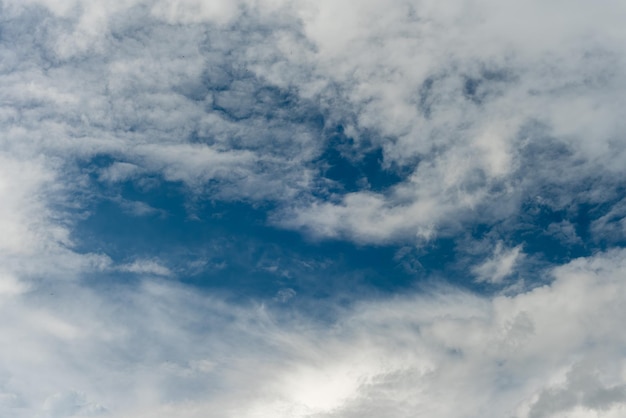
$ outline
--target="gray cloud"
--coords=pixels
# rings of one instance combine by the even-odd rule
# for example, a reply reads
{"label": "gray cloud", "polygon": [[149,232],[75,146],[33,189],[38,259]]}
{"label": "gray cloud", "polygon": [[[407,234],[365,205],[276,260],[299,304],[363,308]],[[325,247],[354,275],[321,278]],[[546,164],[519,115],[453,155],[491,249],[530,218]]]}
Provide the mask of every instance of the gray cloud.
{"label": "gray cloud", "polygon": [[608,385],[599,379],[604,373],[594,369],[594,365],[579,363],[570,370],[567,374],[565,383],[552,388],[548,388],[540,392],[535,403],[533,404],[528,416],[534,418],[554,416],[564,412],[570,412],[578,407],[604,414],[612,410],[616,412],[623,412],[624,404],[626,404],[626,386],[622,384],[614,385]]}

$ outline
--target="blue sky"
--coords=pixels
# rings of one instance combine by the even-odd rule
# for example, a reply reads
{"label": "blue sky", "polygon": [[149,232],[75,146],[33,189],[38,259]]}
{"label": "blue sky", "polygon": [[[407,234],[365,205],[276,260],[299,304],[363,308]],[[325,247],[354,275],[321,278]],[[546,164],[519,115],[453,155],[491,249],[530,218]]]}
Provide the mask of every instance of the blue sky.
{"label": "blue sky", "polygon": [[0,5],[0,325],[0,415],[20,418],[121,417],[309,418],[394,417],[622,417],[626,410],[626,336],[621,327],[626,305],[626,149],[624,113],[626,93],[625,6],[613,0],[595,2],[371,0],[135,0],[129,1],[1,0]]}

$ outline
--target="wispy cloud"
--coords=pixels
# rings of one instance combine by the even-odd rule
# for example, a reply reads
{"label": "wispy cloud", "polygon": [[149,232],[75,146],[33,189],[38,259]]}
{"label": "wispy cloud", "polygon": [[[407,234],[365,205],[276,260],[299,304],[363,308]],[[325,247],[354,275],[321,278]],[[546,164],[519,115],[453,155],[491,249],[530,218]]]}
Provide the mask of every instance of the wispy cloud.
{"label": "wispy cloud", "polygon": [[161,276],[169,276],[173,273],[165,266],[154,260],[135,260],[134,262],[126,264],[121,265],[117,267],[118,271],[127,272],[138,274],[143,274]]}
{"label": "wispy cloud", "polygon": [[476,280],[480,282],[487,282],[495,284],[500,283],[514,272],[516,265],[523,257],[522,246],[518,246],[508,249],[503,248],[502,242],[498,242],[495,247],[492,256],[472,268],[472,272],[476,275]]}

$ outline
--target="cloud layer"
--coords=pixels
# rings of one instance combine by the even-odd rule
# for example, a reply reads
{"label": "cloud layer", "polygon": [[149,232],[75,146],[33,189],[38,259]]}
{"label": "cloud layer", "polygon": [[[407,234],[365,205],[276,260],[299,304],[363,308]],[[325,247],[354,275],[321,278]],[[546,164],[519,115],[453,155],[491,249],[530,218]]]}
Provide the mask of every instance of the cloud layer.
{"label": "cloud layer", "polygon": [[18,417],[129,416],[228,417],[411,417],[417,414],[441,417],[556,417],[560,416],[607,417],[623,415],[626,402],[626,378],[623,357],[626,339],[620,329],[626,303],[624,251],[620,250],[574,261],[549,272],[551,283],[509,296],[484,297],[454,288],[436,286],[390,299],[365,302],[336,312],[332,324],[262,305],[239,307],[177,285],[147,278],[133,288],[118,286],[104,292],[71,283],[56,287],[53,294],[41,289],[21,296],[2,295],[2,376],[0,404],[4,415]]}
{"label": "cloud layer", "polygon": [[[15,417],[301,417],[612,417],[623,416],[626,402],[626,335],[620,330],[626,304],[625,200],[623,195],[626,160],[624,131],[626,7],[618,1],[581,2],[411,1],[151,0],[139,1],[3,0],[0,10],[0,295],[0,415]],[[83,238],[80,222],[93,217],[101,202],[110,202],[130,217],[173,216],[166,210],[123,192],[128,187],[157,193],[173,186],[184,197],[188,218],[206,216],[194,207],[210,201],[242,204],[263,212],[262,222],[301,233],[323,245],[331,238],[360,245],[401,246],[395,257],[414,270],[431,242],[446,238],[469,260],[459,277],[430,278],[431,283],[401,294],[371,295],[331,295],[298,307],[298,291],[286,286],[272,298],[231,301],[243,289],[233,288],[220,294],[180,283],[171,255],[128,253],[122,262],[107,252],[102,237]],[[541,250],[525,241],[530,237],[549,237],[568,254],[560,264],[546,267]],[[317,270],[293,255],[286,277]],[[492,286],[489,294],[474,293],[446,282]],[[281,260],[259,260],[256,270],[280,271]],[[583,247],[587,256],[570,260],[573,247]]]}

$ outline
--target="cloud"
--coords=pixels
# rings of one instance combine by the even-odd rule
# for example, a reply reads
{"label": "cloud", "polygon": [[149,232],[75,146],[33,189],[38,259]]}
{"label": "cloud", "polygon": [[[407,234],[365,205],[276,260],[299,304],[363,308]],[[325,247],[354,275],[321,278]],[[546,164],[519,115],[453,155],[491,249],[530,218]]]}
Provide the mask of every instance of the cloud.
{"label": "cloud", "polygon": [[594,233],[594,236],[599,240],[605,240],[609,242],[622,241],[626,233],[626,201],[622,200],[614,204],[606,214],[593,221],[591,228]]}
{"label": "cloud", "polygon": [[[338,237],[373,243],[435,236],[473,222],[500,221],[519,214],[524,201],[548,194],[554,209],[606,200],[617,189],[624,168],[623,119],[617,110],[623,101],[623,6],[607,0],[591,10],[582,1],[567,5],[568,12],[541,2],[517,2],[506,7],[490,0],[477,1],[471,8],[463,1],[439,6],[427,1],[349,2],[215,1],[209,5],[196,1],[92,2],[32,0],[27,3],[8,1],[2,6],[11,23],[4,28],[2,89],[5,102],[0,119],[7,135],[7,152],[63,160],[63,181],[79,188],[75,170],[64,170],[71,165],[82,167],[101,155],[113,159],[108,166],[100,167],[100,181],[113,182],[150,175],[186,185],[190,193],[210,199],[275,202],[274,225],[304,230],[318,237]],[[364,181],[353,191],[338,193],[324,176],[324,152],[334,145],[330,139],[339,124],[352,141],[348,151],[357,162],[366,150],[382,149],[379,169],[399,172],[401,181],[373,193]]]}
{"label": "cloud", "polygon": [[[1,233],[0,248],[4,254],[15,255],[32,253],[43,241],[47,240],[65,241],[68,232],[60,227],[54,227],[48,218],[50,214],[46,207],[47,201],[42,195],[43,188],[54,184],[52,171],[40,162],[21,161],[3,156],[0,166],[0,194],[3,202],[0,229]],[[38,236],[40,232],[48,233],[47,237]],[[16,178],[16,173],[22,173],[20,177]]]}
{"label": "cloud", "polygon": [[92,253],[77,253],[72,249],[75,244],[71,233],[73,204],[80,208],[81,202],[68,200],[69,188],[59,181],[58,167],[55,162],[42,157],[31,158],[13,155],[7,152],[0,152],[0,236],[0,294],[10,296],[24,292],[41,281],[74,280],[86,271],[102,271],[110,265],[110,258],[104,254]]}
{"label": "cloud", "polygon": [[599,411],[602,416],[616,416],[624,411],[626,400],[626,388],[623,384],[613,385],[608,385],[600,380],[600,374],[593,365],[589,366],[583,363],[575,366],[568,372],[564,383],[544,390],[535,396],[535,401],[527,415],[531,417],[560,416],[566,413],[570,414],[577,409],[580,415],[589,414],[593,411]]}
{"label": "cloud", "polygon": [[42,417],[49,418],[60,418],[77,416],[84,417],[103,415],[107,412],[101,405],[88,402],[85,398],[85,394],[73,391],[51,395],[44,403],[43,410],[45,411]]}
{"label": "cloud", "polygon": [[512,274],[516,265],[523,257],[522,246],[517,246],[508,250],[503,248],[502,242],[497,242],[492,256],[480,264],[472,268],[472,273],[474,273],[478,282],[500,283]]}
{"label": "cloud", "polygon": [[[378,143],[384,150],[384,164],[404,166],[412,173],[403,183],[373,197],[368,190],[340,196],[334,201],[300,205],[287,212],[283,225],[307,230],[316,236],[348,238],[363,242],[383,242],[445,229],[485,219],[501,219],[518,214],[522,202],[548,189],[558,209],[571,204],[574,195],[581,201],[607,198],[617,181],[615,169],[625,161],[618,127],[621,123],[608,102],[619,99],[613,94],[622,89],[623,81],[613,68],[623,65],[620,40],[624,35],[613,16],[624,11],[612,3],[604,3],[593,20],[583,19],[585,8],[579,2],[572,13],[562,14],[560,9],[532,2],[504,8],[490,1],[480,1],[469,10],[464,3],[436,6],[426,2],[384,4],[373,1],[356,7],[323,4],[304,19],[305,32],[318,48],[316,67],[323,79],[331,79],[342,86],[347,101],[356,112],[352,126],[357,139],[361,136]],[[575,193],[603,172],[594,189],[595,197]],[[608,25],[593,38],[585,36],[600,20]],[[381,227],[372,231],[376,222]]]}
{"label": "cloud", "polygon": [[[188,198],[237,202],[271,208],[267,218],[276,226],[303,231],[315,237],[352,240],[360,244],[421,243],[440,237],[456,237],[477,226],[497,227],[502,240],[541,217],[542,210],[560,215],[545,228],[567,246],[585,238],[575,227],[579,207],[593,207],[589,243],[621,242],[625,212],[621,192],[626,164],[624,140],[624,5],[614,1],[554,3],[532,1],[503,4],[489,0],[466,2],[394,1],[390,2],[174,1],[90,2],[65,0],[4,1],[1,5],[4,20],[0,45],[0,124],[3,129],[0,162],[0,415],[17,417],[141,416],[218,417],[409,417],[514,416],[519,418],[623,415],[625,378],[622,356],[626,343],[619,320],[625,316],[624,250],[612,249],[568,262],[503,295],[488,296],[444,286],[338,306],[320,301],[315,313],[297,310],[301,292],[285,287],[270,301],[235,304],[207,291],[178,284],[166,261],[149,255],[128,254],[129,264],[116,264],[109,255],[82,251],[76,227],[92,203],[107,199],[138,215],[153,213],[151,205],[118,194],[117,186],[148,180],[178,185]],[[391,172],[398,178],[376,189],[363,180],[351,188],[333,186],[341,180],[327,178],[330,149],[355,168],[373,151],[381,153],[370,173]],[[511,277],[527,246],[501,244],[469,271],[480,281],[499,283]],[[271,261],[257,267],[289,276],[294,264]],[[97,280],[120,272],[141,276],[138,281]]]}
{"label": "cloud", "polygon": [[117,267],[118,271],[127,272],[138,274],[146,274],[160,276],[169,276],[173,273],[166,267],[161,264],[157,261],[153,260],[136,260],[133,262],[128,264],[124,264]]}
{"label": "cloud", "polygon": [[369,417],[386,416],[409,417],[418,413],[436,417],[487,416],[554,417],[577,413],[583,416],[614,416],[624,409],[626,384],[621,357],[626,341],[618,326],[625,304],[623,249],[577,260],[551,270],[552,283],[510,295],[481,296],[453,287],[432,287],[416,293],[364,301],[349,309],[335,310],[331,324],[298,314],[284,317],[282,311],[260,305],[234,305],[214,296],[171,283],[145,279],[140,285],[122,284],[102,294],[73,281],[57,287],[54,296],[37,289],[3,300],[2,313],[3,363],[0,367],[3,413],[12,416],[87,416],[97,413],[113,417],[164,415],[234,417]]}

